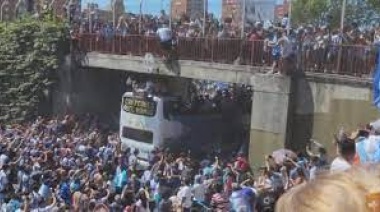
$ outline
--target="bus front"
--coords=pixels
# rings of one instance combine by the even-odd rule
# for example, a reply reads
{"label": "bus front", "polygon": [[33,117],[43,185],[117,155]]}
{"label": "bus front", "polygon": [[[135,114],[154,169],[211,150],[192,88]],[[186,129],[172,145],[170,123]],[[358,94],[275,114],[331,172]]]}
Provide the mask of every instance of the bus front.
{"label": "bus front", "polygon": [[148,160],[150,152],[158,145],[161,143],[160,127],[159,118],[160,117],[159,108],[162,107],[158,98],[156,97],[149,97],[144,94],[139,94],[128,92],[123,95],[121,108],[120,121],[120,137],[123,148],[129,147],[132,151],[137,150],[139,151],[138,158],[141,160]]}

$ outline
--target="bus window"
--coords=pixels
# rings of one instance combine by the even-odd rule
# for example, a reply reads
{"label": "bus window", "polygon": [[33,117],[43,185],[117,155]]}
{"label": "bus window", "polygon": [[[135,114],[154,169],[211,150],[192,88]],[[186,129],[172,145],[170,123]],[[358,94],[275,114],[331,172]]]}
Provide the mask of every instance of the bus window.
{"label": "bus window", "polygon": [[123,127],[122,130],[122,137],[129,139],[134,140],[145,143],[152,144],[153,142],[153,133],[149,131],[137,129],[127,127]]}
{"label": "bus window", "polygon": [[138,115],[149,116],[153,116],[156,114],[157,102],[153,101],[152,99],[146,98],[140,98],[124,97],[122,106],[123,110],[129,113]]}

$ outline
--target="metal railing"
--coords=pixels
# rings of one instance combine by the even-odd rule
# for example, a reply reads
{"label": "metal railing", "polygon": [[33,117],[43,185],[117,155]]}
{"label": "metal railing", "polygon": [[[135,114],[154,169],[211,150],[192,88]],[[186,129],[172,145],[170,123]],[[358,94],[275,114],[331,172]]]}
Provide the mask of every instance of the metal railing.
{"label": "metal railing", "polygon": [[[179,59],[184,60],[202,61],[206,62],[255,66],[267,66],[268,68],[272,65],[273,61],[272,51],[270,47],[265,49],[264,41],[253,41],[238,39],[197,38],[178,38],[177,50]],[[323,73],[330,73],[356,76],[360,77],[370,75],[375,66],[375,56],[376,52],[373,46],[348,45],[344,46],[329,46],[317,49],[305,46],[300,42],[296,47],[295,56],[294,54],[296,66],[299,71]],[[141,56],[150,53],[156,56],[161,56],[163,52],[157,37],[150,37],[139,35],[117,36],[104,36],[96,34],[82,34],[78,36],[80,49],[87,52],[97,52],[111,54]],[[338,71],[338,53],[341,48],[342,53],[341,65]]]}

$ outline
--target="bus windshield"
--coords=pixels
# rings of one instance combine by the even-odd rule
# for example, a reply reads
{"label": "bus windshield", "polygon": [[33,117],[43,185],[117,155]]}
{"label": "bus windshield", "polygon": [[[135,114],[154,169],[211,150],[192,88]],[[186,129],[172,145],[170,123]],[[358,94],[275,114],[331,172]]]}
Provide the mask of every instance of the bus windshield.
{"label": "bus windshield", "polygon": [[155,116],[156,112],[157,102],[153,101],[153,99],[145,98],[125,97],[124,96],[122,106],[123,110],[129,113],[137,115],[150,116]]}
{"label": "bus windshield", "polygon": [[125,138],[142,142],[150,144],[154,143],[153,142],[153,133],[149,131],[146,130],[136,129],[128,127],[123,127],[122,130],[122,137]]}

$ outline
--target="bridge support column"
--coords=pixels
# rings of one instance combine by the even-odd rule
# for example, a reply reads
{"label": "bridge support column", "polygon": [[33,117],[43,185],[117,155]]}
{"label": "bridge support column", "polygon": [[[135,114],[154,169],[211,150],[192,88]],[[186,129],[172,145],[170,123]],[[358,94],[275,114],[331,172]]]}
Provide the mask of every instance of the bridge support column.
{"label": "bridge support column", "polygon": [[250,134],[249,157],[252,166],[257,167],[263,164],[264,160],[264,155],[268,155],[278,148],[283,148],[286,142],[288,125],[291,88],[291,78],[289,77],[269,75],[263,75],[257,74],[251,77],[251,84],[254,90],[252,102],[252,108]]}

